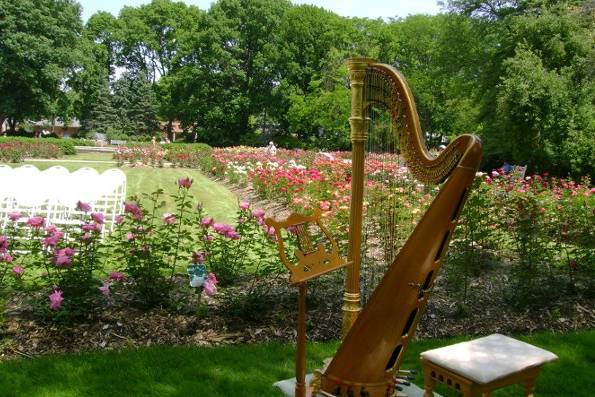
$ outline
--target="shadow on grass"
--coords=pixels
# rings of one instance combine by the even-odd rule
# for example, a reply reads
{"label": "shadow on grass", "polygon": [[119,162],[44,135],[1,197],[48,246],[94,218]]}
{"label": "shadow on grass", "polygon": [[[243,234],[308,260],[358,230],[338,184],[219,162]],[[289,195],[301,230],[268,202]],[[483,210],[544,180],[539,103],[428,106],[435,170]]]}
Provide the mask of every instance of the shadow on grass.
{"label": "shadow on grass", "polygon": [[[291,345],[271,343],[267,344],[209,348],[159,346],[132,350],[88,353],[75,355],[47,356],[29,360],[21,359],[0,363],[0,395],[4,397],[13,396],[47,397],[112,396],[180,397],[185,396],[280,396],[271,386],[275,381],[293,376],[293,363],[294,351]],[[595,330],[561,335],[542,334],[520,338],[559,354],[560,361],[546,366],[538,381],[537,395],[541,397],[576,396],[592,396],[595,389],[595,379],[592,372],[595,367]],[[425,350],[458,342],[460,339],[418,341],[412,344],[403,367],[419,369],[419,353]],[[338,346],[337,342],[310,344],[308,369],[312,370],[320,366],[323,359],[332,355]],[[522,388],[510,387],[495,393],[497,397],[522,395]],[[456,395],[443,389],[438,391],[447,397]],[[415,382],[422,385],[422,378],[419,374]]]}

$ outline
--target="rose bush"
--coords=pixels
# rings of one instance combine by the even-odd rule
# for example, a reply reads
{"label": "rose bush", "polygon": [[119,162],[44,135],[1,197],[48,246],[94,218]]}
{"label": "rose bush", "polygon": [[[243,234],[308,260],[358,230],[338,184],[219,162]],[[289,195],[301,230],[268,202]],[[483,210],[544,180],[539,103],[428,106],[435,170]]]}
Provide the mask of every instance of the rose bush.
{"label": "rose bush", "polygon": [[[453,239],[446,268],[450,288],[463,304],[467,300],[471,279],[497,264],[511,264],[502,268],[508,279],[507,297],[514,303],[521,305],[547,301],[543,294],[562,293],[592,293],[595,289],[595,198],[591,182],[586,178],[579,182],[542,175],[522,177],[496,169],[489,175],[479,173],[460,219],[460,225]],[[278,149],[274,157],[262,149],[236,147],[213,150],[210,162],[203,162],[203,171],[241,185],[251,185],[262,198],[283,202],[297,212],[307,212],[317,207],[322,208],[335,236],[340,243],[347,241],[351,175],[350,152],[317,153],[312,151]],[[364,212],[368,215],[369,234],[384,237],[391,228],[390,239],[380,238],[369,240],[367,246],[374,250],[379,247],[388,255],[402,245],[436,193],[436,189],[416,183],[397,158],[387,159],[387,155],[369,154],[366,162],[367,190]]]}

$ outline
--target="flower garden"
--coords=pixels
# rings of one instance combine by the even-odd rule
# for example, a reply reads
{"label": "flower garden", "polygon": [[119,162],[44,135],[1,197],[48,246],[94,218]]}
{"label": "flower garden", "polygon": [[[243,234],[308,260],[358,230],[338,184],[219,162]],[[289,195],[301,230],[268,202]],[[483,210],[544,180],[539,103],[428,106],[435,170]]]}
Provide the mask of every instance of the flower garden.
{"label": "flower garden", "polygon": [[[277,254],[274,231],[264,225],[264,217],[321,209],[326,223],[344,251],[347,239],[350,196],[350,153],[277,149],[275,156],[260,148],[239,147],[212,149],[205,145],[177,145],[158,146],[144,145],[121,147],[114,153],[114,163],[123,168],[152,173],[173,170],[180,176],[150,193],[140,192],[127,200],[114,232],[102,240],[100,232],[104,216],[83,202],[78,202],[79,218],[70,226],[58,229],[40,216],[25,217],[13,212],[0,234],[0,281],[8,319],[3,333],[10,342],[3,351],[10,356],[154,345],[222,345],[275,340],[292,341],[294,333],[295,291],[286,283],[286,274]],[[445,337],[500,332],[566,331],[592,328],[595,323],[593,308],[595,285],[595,190],[588,179],[575,181],[543,175],[522,176],[495,170],[478,174],[450,249],[448,259],[417,335],[424,337]],[[435,195],[437,188],[416,183],[396,157],[371,155],[367,164],[366,209],[370,223],[381,222],[387,198],[397,198],[400,209],[396,247],[403,243]],[[327,275],[311,284],[309,338],[324,341],[339,337],[342,275]],[[191,192],[197,182],[185,175],[195,168],[237,194],[236,212],[225,221],[214,219]],[[362,268],[364,297],[373,289],[386,264]],[[399,181],[398,185],[387,185],[389,178]]]}

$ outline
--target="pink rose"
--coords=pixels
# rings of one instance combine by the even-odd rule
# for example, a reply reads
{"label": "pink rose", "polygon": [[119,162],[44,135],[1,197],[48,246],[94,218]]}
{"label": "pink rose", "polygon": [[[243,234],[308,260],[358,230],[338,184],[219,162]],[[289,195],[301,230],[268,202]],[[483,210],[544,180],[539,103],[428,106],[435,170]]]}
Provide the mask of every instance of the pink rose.
{"label": "pink rose", "polygon": [[12,212],[8,213],[8,217],[11,221],[15,222],[19,220],[22,216],[22,215],[20,212],[16,211],[17,212]]}
{"label": "pink rose", "polygon": [[56,230],[54,233],[47,237],[42,241],[43,245],[53,247],[57,245],[64,235],[64,233],[60,231]]}
{"label": "pink rose", "polygon": [[250,205],[250,203],[246,201],[244,201],[240,203],[240,207],[242,210],[246,210],[249,209]]}
{"label": "pink rose", "polygon": [[163,222],[168,225],[175,223],[176,219],[176,218],[175,214],[169,213],[165,213],[163,216]]}
{"label": "pink rose", "polygon": [[211,279],[207,278],[203,283],[203,287],[205,292],[208,296],[211,296],[215,294],[217,290],[217,288],[215,284]]}
{"label": "pink rose", "polygon": [[196,264],[199,264],[204,263],[205,260],[207,255],[205,252],[201,251],[196,251],[192,253],[192,262]]}
{"label": "pink rose", "polygon": [[91,213],[91,217],[94,222],[100,225],[105,223],[105,217],[103,213],[99,212],[94,212],[96,213]]}
{"label": "pink rose", "polygon": [[12,268],[12,272],[15,278],[21,278],[24,272],[24,269],[20,266],[15,266]]}
{"label": "pink rose", "polygon": [[53,293],[48,296],[50,301],[50,309],[55,311],[59,310],[64,299],[63,297],[63,293],[57,289],[53,291]]}
{"label": "pink rose", "polygon": [[109,296],[110,292],[110,285],[109,281],[103,281],[102,286],[98,288],[104,296]]}
{"label": "pink rose", "polygon": [[34,217],[30,217],[27,221],[27,225],[28,225],[34,228],[40,228],[44,226],[45,220],[43,217],[39,216],[32,216]]}
{"label": "pink rose", "polygon": [[192,186],[193,180],[188,177],[184,178],[182,178],[178,179],[178,186],[181,188],[189,189]]}
{"label": "pink rose", "polygon": [[123,273],[116,271],[114,271],[109,273],[108,279],[114,281],[123,281],[127,278],[126,277]]}
{"label": "pink rose", "polygon": [[209,217],[205,217],[201,222],[201,225],[204,227],[208,227],[213,225],[214,223],[214,222],[213,218]]}
{"label": "pink rose", "polygon": [[6,251],[7,250],[9,245],[8,242],[9,241],[8,236],[2,235],[0,235],[0,252]]}
{"label": "pink rose", "polygon": [[265,215],[265,211],[262,209],[254,209],[252,212],[252,216],[256,218],[263,218]]}
{"label": "pink rose", "polygon": [[84,203],[80,201],[78,201],[76,207],[77,210],[84,212],[90,212],[91,210],[91,205],[88,203]]}

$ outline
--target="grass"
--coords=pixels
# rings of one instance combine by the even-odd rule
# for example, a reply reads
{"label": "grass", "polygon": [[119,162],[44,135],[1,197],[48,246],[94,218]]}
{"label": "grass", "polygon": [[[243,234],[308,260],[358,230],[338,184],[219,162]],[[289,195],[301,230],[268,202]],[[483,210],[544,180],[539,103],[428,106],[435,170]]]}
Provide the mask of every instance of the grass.
{"label": "grass", "polygon": [[[164,188],[166,205],[162,212],[170,212],[174,211],[173,202],[169,198],[168,194],[173,193],[177,188],[176,182],[178,178],[188,176],[195,181],[190,192],[198,201],[202,203],[207,213],[216,220],[229,223],[234,221],[238,200],[235,195],[224,186],[209,179],[197,170],[193,169],[174,168],[122,167],[122,171],[127,175],[127,197],[133,195],[139,195],[144,192],[149,193],[159,188]],[[90,167],[102,172],[110,168],[116,168],[116,162],[104,162],[111,160],[112,156],[108,153],[79,153],[79,154],[66,157],[57,161],[27,161],[26,164],[31,164],[42,170],[57,165],[61,165],[72,171],[84,167]],[[79,160],[90,161],[102,161],[93,163],[85,162],[75,162]],[[61,163],[60,160],[69,160]]]}
{"label": "grass", "polygon": [[[70,355],[47,356],[34,359],[19,359],[0,363],[0,395],[37,397],[112,396],[178,397],[187,396],[213,397],[234,396],[281,396],[271,386],[275,381],[293,376],[293,346],[270,342],[269,344],[203,348],[195,347],[164,347],[160,346],[135,350],[99,352]],[[557,362],[546,365],[537,383],[536,397],[557,397],[562,396],[585,397],[592,396],[595,385],[593,370],[595,363],[595,330],[564,334],[543,333],[520,338],[526,341],[554,352],[561,358]],[[419,368],[419,352],[456,342],[460,339],[415,341],[410,347],[403,368]],[[314,343],[309,346],[308,369],[312,370],[320,366],[323,359],[333,355],[338,343]],[[496,392],[495,397],[523,396],[522,387],[512,386]],[[457,395],[439,388],[439,393],[446,397]],[[420,385],[424,382],[419,374],[415,382]]]}

